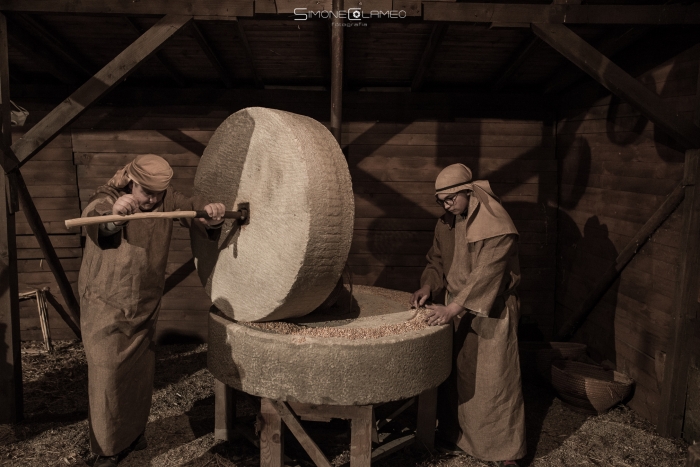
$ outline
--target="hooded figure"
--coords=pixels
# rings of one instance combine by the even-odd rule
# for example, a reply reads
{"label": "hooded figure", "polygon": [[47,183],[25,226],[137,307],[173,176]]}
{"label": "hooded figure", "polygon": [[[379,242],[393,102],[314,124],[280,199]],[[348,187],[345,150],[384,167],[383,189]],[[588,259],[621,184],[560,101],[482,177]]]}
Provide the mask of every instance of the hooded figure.
{"label": "hooded figure", "polygon": [[455,331],[453,349],[453,370],[447,381],[440,387],[438,407],[439,437],[476,458],[488,461],[496,461],[503,465],[516,465],[512,460],[522,458],[526,454],[524,412],[518,352],[517,327],[519,316],[519,301],[516,290],[520,277],[517,245],[518,233],[511,219],[485,180],[472,181],[472,171],[462,164],[453,164],[444,169],[437,177],[435,185],[436,200],[448,211],[437,221],[433,245],[427,255],[428,263],[421,277],[421,289],[414,293],[412,300],[414,306],[422,306],[429,297],[440,303],[444,289],[445,305],[427,305],[432,311],[429,317],[430,324],[452,323]]}
{"label": "hooded figure", "polygon": [[[173,223],[172,219],[144,219],[118,225],[111,223],[85,227],[86,241],[79,279],[82,336],[88,364],[89,426],[92,451],[99,455],[96,466],[114,466],[128,450],[145,448],[144,432],[150,409],[153,384],[155,359],[153,339],[164,287],[166,267]],[[199,200],[188,198],[172,189],[169,184],[174,172],[166,161],[157,155],[141,155],[121,169],[105,185],[98,188],[83,211],[83,217],[151,211],[165,211],[205,209],[214,220],[204,222],[208,227],[215,225],[224,213],[225,207],[219,203],[205,205]]]}

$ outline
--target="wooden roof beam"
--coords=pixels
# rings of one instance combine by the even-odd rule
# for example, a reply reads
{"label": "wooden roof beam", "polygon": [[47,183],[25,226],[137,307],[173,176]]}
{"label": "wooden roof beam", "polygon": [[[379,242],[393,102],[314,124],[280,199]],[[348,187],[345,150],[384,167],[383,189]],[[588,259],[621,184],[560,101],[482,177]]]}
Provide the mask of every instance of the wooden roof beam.
{"label": "wooden roof beam", "polygon": [[55,108],[31,129],[19,140],[11,146],[20,164],[23,164],[50,142],[54,138],[67,126],[80,116],[84,111],[112,89],[129,75],[142,63],[153,54],[171,37],[181,30],[193,19],[189,16],[169,15],[160,20],[77,90],[69,97]]}
{"label": "wooden roof beam", "polygon": [[[601,41],[597,48],[601,53],[607,57],[613,57],[623,50],[632,45],[654,28],[653,26],[636,26],[630,28],[621,35],[616,34]],[[547,83],[543,91],[544,94],[552,94],[564,91],[579,82],[586,75],[579,68],[570,64],[566,64],[546,79]]]}
{"label": "wooden roof beam", "polygon": [[80,73],[87,77],[91,76],[98,70],[93,64],[64,40],[58,37],[53,33],[49,32],[44,25],[34,18],[27,14],[15,13],[9,17],[11,21],[17,22],[22,25],[24,29],[40,40],[43,44],[51,49],[54,53],[58,55]]}
{"label": "wooden roof beam", "polygon": [[[167,58],[161,50],[160,50],[155,53],[155,57],[159,62],[166,70],[170,76],[173,80],[178,86],[183,87],[186,85],[185,81],[182,76],[174,67]],[[137,24],[135,20],[131,17],[125,15],[125,20],[129,25],[139,36],[144,33],[144,29]]]}
{"label": "wooden roof beam", "polygon": [[527,40],[514,55],[505,69],[502,70],[492,86],[492,91],[496,92],[502,89],[509,80],[517,71],[522,65],[531,55],[536,45],[540,40],[535,36]]}
{"label": "wooden roof beam", "polygon": [[477,3],[424,2],[423,7],[423,19],[429,21],[461,22],[474,23],[520,23],[553,24],[559,23],[574,24],[648,24],[652,25],[673,24],[700,24],[700,2],[687,5],[587,5],[565,4],[513,4]]}
{"label": "wooden roof beam", "polygon": [[237,30],[239,39],[240,39],[244,47],[245,53],[253,74],[256,87],[260,88],[264,87],[262,80],[256,69],[251,48],[241,21],[239,19],[236,23]]}
{"label": "wooden roof beam", "polygon": [[225,87],[230,88],[232,87],[232,80],[230,75],[221,63],[218,57],[212,48],[209,42],[195,22],[193,20],[192,25],[192,30],[195,38],[209,60],[217,72]]}
{"label": "wooden roof beam", "polygon": [[254,0],[231,0],[224,2],[220,0],[159,0],[137,1],[109,0],[0,0],[0,11],[17,11],[31,13],[91,14],[112,15],[129,15],[133,16],[146,15],[176,15],[193,16],[197,19],[228,19],[239,16],[254,16]]}
{"label": "wooden roof beam", "polygon": [[563,24],[533,24],[532,29],[535,34],[606,88],[619,97],[625,100],[642,112],[646,117],[688,148],[700,148],[700,128],[691,121],[677,115],[675,111],[655,93],[619,67]]}
{"label": "wooden roof beam", "polygon": [[425,74],[430,67],[435,57],[439,45],[442,41],[447,31],[449,25],[445,24],[435,24],[422,55],[418,68],[414,76],[411,86],[411,92],[417,92],[422,87],[425,79]]}
{"label": "wooden roof beam", "polygon": [[25,56],[35,62],[42,68],[61,82],[65,84],[72,85],[78,84],[82,78],[70,68],[54,54],[49,52],[44,44],[40,42],[36,39],[35,35],[25,29],[15,21],[7,21],[8,31],[11,45]]}

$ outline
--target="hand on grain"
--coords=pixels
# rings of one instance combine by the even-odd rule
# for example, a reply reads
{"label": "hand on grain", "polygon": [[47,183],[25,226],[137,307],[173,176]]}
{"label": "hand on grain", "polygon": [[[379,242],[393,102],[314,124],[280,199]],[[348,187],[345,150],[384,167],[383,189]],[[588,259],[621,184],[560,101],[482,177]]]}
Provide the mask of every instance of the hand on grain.
{"label": "hand on grain", "polygon": [[430,296],[431,291],[428,285],[422,287],[418,291],[414,292],[413,296],[411,298],[410,303],[411,307],[417,308],[422,307]]}
{"label": "hand on grain", "polygon": [[445,324],[449,322],[464,309],[460,306],[453,303],[447,306],[439,305],[428,305],[425,307],[429,310],[427,317],[428,324],[432,326]]}
{"label": "hand on grain", "polygon": [[[113,205],[112,214],[117,215],[129,215],[137,211],[139,207],[138,201],[136,199],[132,194],[125,194],[117,199]],[[122,224],[122,222],[114,222],[118,225]]]}
{"label": "hand on grain", "polygon": [[218,225],[223,222],[223,217],[226,209],[224,204],[220,203],[210,203],[203,208],[212,219],[199,218],[199,221],[211,227]]}

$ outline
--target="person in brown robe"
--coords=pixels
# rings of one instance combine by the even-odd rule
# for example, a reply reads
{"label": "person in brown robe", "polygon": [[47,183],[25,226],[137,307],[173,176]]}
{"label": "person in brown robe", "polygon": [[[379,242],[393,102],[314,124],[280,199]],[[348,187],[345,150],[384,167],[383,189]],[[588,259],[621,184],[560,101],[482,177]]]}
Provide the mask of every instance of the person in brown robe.
{"label": "person in brown robe", "polygon": [[[81,328],[88,366],[89,424],[91,448],[98,457],[94,466],[115,466],[129,451],[146,448],[144,433],[150,409],[153,386],[155,359],[153,339],[165,282],[165,272],[173,223],[172,219],[148,219],[122,223],[107,223],[87,227],[84,254],[79,277],[79,290],[81,310]],[[174,191],[169,185],[173,172],[167,162],[157,155],[140,155],[120,170],[92,196],[83,212],[83,217],[117,214],[124,215],[145,211],[206,210],[212,220],[203,220],[200,228],[219,228],[226,207],[220,203],[207,204]]]}
{"label": "person in brown robe", "polygon": [[486,181],[472,181],[471,171],[463,164],[454,164],[441,171],[436,180],[436,199],[447,211],[436,224],[433,246],[427,254],[428,263],[421,277],[421,287],[411,298],[411,306],[423,306],[430,297],[436,303],[441,300],[440,292],[445,290],[445,305],[426,305],[431,310],[428,320],[431,325],[452,323],[454,327],[453,370],[449,378],[439,389],[438,412],[438,434],[445,444],[484,461],[493,461],[498,465],[516,465],[526,452],[524,411],[518,350],[517,327],[519,316],[519,301],[516,291],[520,278],[517,241],[519,232]]}

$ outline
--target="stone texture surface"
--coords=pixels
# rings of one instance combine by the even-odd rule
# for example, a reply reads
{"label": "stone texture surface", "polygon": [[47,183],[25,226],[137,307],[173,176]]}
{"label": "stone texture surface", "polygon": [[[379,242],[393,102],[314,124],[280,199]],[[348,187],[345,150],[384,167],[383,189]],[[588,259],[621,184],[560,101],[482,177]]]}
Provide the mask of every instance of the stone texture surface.
{"label": "stone texture surface", "polygon": [[[216,378],[232,387],[254,395],[280,400],[316,404],[345,405],[364,405],[390,401],[414,396],[427,389],[437,386],[449,376],[451,368],[452,325],[430,327],[377,338],[355,339],[311,337],[267,332],[229,319],[216,313],[214,307],[209,319],[208,368]],[[405,319],[410,319],[406,297],[402,293],[396,308],[384,306],[384,300],[358,299],[359,304],[367,304],[370,309],[360,310],[356,322],[365,322],[370,326],[380,326],[391,320],[378,319],[377,303],[385,314],[401,313]],[[364,295],[391,296],[386,289],[364,287]],[[367,314],[372,319],[362,319]],[[312,324],[318,326],[318,320]]]}
{"label": "stone texture surface", "polygon": [[242,203],[249,203],[250,222],[241,227],[227,220],[218,241],[210,241],[200,228],[193,228],[191,235],[193,252],[199,276],[216,307],[231,318],[247,321],[267,321],[305,315],[323,303],[336,286],[348,256],[353,231],[354,205],[351,181],[346,161],[336,141],[323,125],[310,118],[282,111],[263,108],[247,108],[232,115],[222,123],[212,137],[199,164],[195,178],[195,193],[209,202],[223,202],[230,210],[238,209]]}

